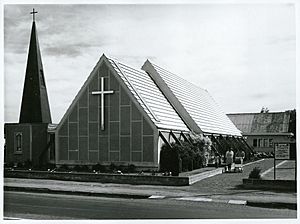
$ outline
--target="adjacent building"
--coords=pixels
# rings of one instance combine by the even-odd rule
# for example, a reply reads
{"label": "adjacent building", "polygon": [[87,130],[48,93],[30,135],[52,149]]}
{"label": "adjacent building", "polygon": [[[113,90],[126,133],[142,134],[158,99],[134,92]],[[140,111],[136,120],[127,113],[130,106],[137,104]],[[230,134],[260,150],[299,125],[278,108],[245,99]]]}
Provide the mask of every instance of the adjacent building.
{"label": "adjacent building", "polygon": [[244,113],[228,114],[228,116],[245,137],[248,144],[253,147],[255,151],[260,152],[274,152],[274,143],[290,143],[295,152],[296,143],[296,110],[289,110],[282,112],[271,112],[251,113]]}

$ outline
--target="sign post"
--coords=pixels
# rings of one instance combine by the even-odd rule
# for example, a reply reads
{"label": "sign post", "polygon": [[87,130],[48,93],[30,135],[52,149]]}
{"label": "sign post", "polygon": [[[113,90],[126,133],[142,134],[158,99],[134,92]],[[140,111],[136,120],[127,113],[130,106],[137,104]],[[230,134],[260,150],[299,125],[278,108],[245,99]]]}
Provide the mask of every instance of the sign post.
{"label": "sign post", "polygon": [[276,178],[276,160],[289,160],[290,158],[290,144],[288,143],[277,143],[275,144],[274,145],[274,181]]}
{"label": "sign post", "polygon": [[274,180],[276,180],[276,165],[275,152],[274,155]]}

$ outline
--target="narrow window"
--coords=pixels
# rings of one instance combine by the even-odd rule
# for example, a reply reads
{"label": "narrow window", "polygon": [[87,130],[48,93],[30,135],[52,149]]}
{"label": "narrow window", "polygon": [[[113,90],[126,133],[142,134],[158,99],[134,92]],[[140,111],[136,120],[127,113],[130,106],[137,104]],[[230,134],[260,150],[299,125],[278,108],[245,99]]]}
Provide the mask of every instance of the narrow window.
{"label": "narrow window", "polygon": [[263,147],[263,139],[258,139],[258,147]]}
{"label": "narrow window", "polygon": [[273,147],[273,139],[269,139],[269,147]]}
{"label": "narrow window", "polygon": [[259,139],[259,147],[264,147],[264,144],[263,139]]}
{"label": "narrow window", "polygon": [[253,139],[253,147],[257,147],[257,139]]}
{"label": "narrow window", "polygon": [[269,143],[268,139],[264,139],[264,147],[269,147]]}
{"label": "narrow window", "polygon": [[22,133],[15,133],[15,151],[18,152],[22,152]]}

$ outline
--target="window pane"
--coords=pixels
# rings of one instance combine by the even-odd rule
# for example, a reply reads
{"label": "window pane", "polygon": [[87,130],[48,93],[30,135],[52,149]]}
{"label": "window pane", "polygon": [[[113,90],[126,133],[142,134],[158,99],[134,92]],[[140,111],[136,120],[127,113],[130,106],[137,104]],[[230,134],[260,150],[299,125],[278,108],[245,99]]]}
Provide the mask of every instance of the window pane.
{"label": "window pane", "polygon": [[22,134],[21,133],[17,133],[15,136],[15,139],[16,151],[22,151]]}
{"label": "window pane", "polygon": [[258,139],[258,147],[263,147],[263,139]]}
{"label": "window pane", "polygon": [[273,147],[273,139],[269,139],[269,147]]}
{"label": "window pane", "polygon": [[268,139],[264,139],[264,147],[269,147],[269,144]]}
{"label": "window pane", "polygon": [[253,146],[256,147],[257,147],[257,139],[253,139]]}

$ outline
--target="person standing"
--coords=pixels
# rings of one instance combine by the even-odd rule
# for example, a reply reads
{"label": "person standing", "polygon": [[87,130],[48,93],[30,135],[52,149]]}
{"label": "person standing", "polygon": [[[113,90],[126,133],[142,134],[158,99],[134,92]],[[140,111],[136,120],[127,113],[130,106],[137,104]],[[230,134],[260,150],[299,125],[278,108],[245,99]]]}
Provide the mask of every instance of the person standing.
{"label": "person standing", "polygon": [[231,147],[230,150],[226,152],[226,165],[228,166],[228,170],[231,171],[231,167],[233,162],[234,154],[233,150]]}
{"label": "person standing", "polygon": [[245,153],[242,149],[241,154],[241,156],[244,161],[245,158]]}

